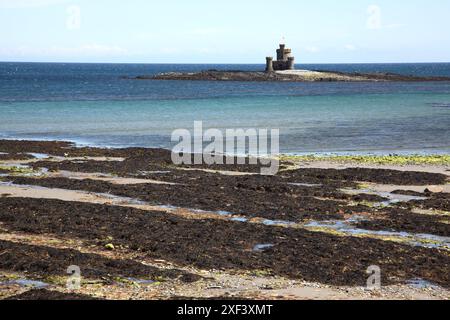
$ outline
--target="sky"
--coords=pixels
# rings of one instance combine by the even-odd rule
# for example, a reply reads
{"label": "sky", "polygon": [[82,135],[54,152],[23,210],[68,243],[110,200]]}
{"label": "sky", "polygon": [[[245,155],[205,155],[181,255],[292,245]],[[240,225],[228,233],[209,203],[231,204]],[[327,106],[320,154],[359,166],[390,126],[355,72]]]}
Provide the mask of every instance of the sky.
{"label": "sky", "polygon": [[0,0],[0,61],[53,62],[173,63],[265,63],[265,56],[275,56],[275,49],[281,41],[293,50],[297,64],[308,63],[367,63],[412,62],[450,62],[450,0],[307,0],[268,1],[264,0],[127,0]]}

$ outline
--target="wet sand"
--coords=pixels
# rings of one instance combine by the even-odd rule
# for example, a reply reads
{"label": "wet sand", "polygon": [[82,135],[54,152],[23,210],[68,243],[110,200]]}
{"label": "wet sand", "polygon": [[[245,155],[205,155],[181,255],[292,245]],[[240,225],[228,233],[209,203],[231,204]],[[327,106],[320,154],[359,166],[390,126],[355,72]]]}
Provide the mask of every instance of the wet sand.
{"label": "wet sand", "polygon": [[[234,297],[257,299],[448,299],[450,283],[450,207],[448,165],[381,166],[316,162],[296,164],[282,162],[283,170],[275,176],[258,176],[259,166],[173,166],[169,151],[143,148],[121,149],[77,148],[66,142],[16,142],[2,140],[0,147],[0,298],[25,299],[158,299]],[[71,293],[65,288],[69,265],[80,265],[83,277],[81,289]],[[375,290],[366,289],[367,267],[378,265],[382,273],[382,287]]]}

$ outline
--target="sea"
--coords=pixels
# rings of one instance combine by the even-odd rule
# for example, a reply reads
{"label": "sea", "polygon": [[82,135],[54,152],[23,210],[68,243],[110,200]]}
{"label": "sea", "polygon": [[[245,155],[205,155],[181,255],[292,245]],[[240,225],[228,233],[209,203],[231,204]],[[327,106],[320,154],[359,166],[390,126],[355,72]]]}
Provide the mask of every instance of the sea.
{"label": "sea", "polygon": [[[177,129],[193,130],[194,121],[202,121],[204,129],[280,129],[280,151],[289,154],[450,154],[450,82],[340,83],[325,82],[307,83],[175,81],[137,80],[130,79],[140,75],[152,75],[164,72],[192,72],[211,69],[220,70],[263,70],[265,65],[123,64],[7,63],[0,63],[0,139],[55,140],[73,141],[81,146],[86,145],[108,147],[145,147],[170,148],[175,144],[171,140],[171,133]],[[352,72],[387,72],[419,76],[450,76],[450,63],[423,63],[419,64],[337,64],[297,65],[298,69]]]}

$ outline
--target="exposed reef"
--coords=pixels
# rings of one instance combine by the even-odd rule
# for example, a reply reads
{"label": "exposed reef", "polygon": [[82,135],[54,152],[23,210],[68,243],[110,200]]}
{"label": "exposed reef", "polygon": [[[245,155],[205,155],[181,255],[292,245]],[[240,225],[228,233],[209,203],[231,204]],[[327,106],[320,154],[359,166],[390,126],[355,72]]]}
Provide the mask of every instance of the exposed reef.
{"label": "exposed reef", "polygon": [[436,77],[426,76],[422,77],[389,73],[347,73],[332,71],[287,70],[285,71],[265,72],[231,71],[208,70],[199,72],[187,73],[174,72],[162,73],[156,75],[140,76],[133,78],[139,80],[180,80],[203,81],[250,81],[263,82],[267,81],[282,82],[370,82],[388,82],[393,81],[418,82],[441,81],[450,81],[450,77]]}
{"label": "exposed reef", "polygon": [[[246,157],[246,165],[175,165],[170,150],[138,148],[114,149],[87,147],[80,148],[69,142],[0,140],[0,199],[0,299],[22,300],[151,299],[212,299],[223,297],[250,299],[379,299],[448,298],[450,285],[450,202],[448,160],[445,156],[380,157],[329,159],[326,166],[322,158],[285,156],[280,158],[281,170],[274,176],[259,175],[261,165],[251,165]],[[369,266],[378,266],[382,272],[382,287],[376,290],[366,290]],[[79,266],[81,274],[79,291],[68,290],[67,285],[72,276],[67,271],[68,266]]]}

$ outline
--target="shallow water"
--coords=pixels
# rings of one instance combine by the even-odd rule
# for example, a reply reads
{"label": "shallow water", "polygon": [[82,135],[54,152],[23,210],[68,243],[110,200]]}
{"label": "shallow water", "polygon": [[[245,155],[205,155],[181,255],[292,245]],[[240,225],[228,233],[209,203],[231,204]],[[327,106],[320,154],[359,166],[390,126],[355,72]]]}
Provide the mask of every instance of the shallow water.
{"label": "shallow water", "polygon": [[172,172],[170,171],[137,171],[139,172],[135,175],[138,176],[146,175],[157,174],[169,174]]}
{"label": "shallow water", "polygon": [[44,282],[26,279],[21,279],[17,280],[13,280],[4,282],[0,282],[0,286],[3,285],[18,285],[22,287],[24,287],[38,289],[46,288],[46,287],[50,286],[50,285]]}
{"label": "shallow water", "polygon": [[323,186],[322,184],[318,184],[302,183],[288,183],[288,185],[296,186],[305,187],[319,187]]}
{"label": "shallow water", "polygon": [[413,279],[408,281],[407,280],[407,284],[412,287],[419,289],[424,289],[431,288],[436,289],[441,287],[437,285],[430,282],[426,280],[420,279]]}
{"label": "shallow water", "polygon": [[379,207],[389,206],[393,204],[404,202],[423,200],[429,199],[427,197],[415,196],[399,194],[394,194],[394,193],[378,191],[370,189],[341,189],[342,192],[353,195],[364,194],[377,195],[384,198],[388,198],[390,200],[379,202],[381,203],[375,203],[374,206],[381,206]]}
{"label": "shallow water", "polygon": [[[450,110],[446,107],[450,102],[450,82],[428,83],[276,83],[236,82],[156,81],[123,80],[121,76],[132,76],[170,71],[197,71],[205,69],[232,69],[257,70],[263,67],[258,65],[137,65],[30,64],[0,63],[0,137],[10,138],[71,140],[83,144],[109,146],[171,147],[170,135],[174,129],[185,128],[192,130],[194,121],[204,121],[204,128],[281,128],[280,151],[287,153],[341,152],[346,153],[450,153]],[[328,65],[300,66],[313,69],[368,72],[385,71],[416,75],[450,75],[450,64],[407,64],[403,65]]]}
{"label": "shallow water", "polygon": [[112,204],[121,205],[119,204],[135,205],[139,205],[143,206],[150,205],[146,202],[138,199],[127,197],[118,196],[107,193],[90,193],[88,194],[93,194],[97,196],[107,198],[111,200]]}
{"label": "shallow water", "polygon": [[128,280],[137,284],[142,285],[148,285],[153,284],[157,281],[151,280],[139,279],[130,277],[129,278],[125,278]]}
{"label": "shallow water", "polygon": [[243,217],[235,217],[230,219],[231,221],[240,222],[244,222],[242,223],[248,222],[248,219]]}
{"label": "shallow water", "polygon": [[358,236],[359,235],[369,235],[385,237],[397,238],[411,245],[428,248],[441,248],[450,250],[450,237],[444,237],[426,234],[414,234],[406,232],[376,231],[355,228],[352,224],[365,220],[365,218],[356,216],[344,221],[313,221],[305,225],[306,228],[323,228],[337,231],[345,234]]}
{"label": "shallow water", "polygon": [[43,153],[26,153],[32,156],[37,159],[41,160],[43,159],[47,159],[51,157],[50,155]]}
{"label": "shallow water", "polygon": [[273,245],[275,244],[258,244],[254,246],[253,251],[258,252],[262,252],[275,246]]}
{"label": "shallow water", "polygon": [[263,224],[269,226],[283,226],[287,227],[291,226],[296,225],[296,224],[297,223],[288,221],[280,220],[272,220],[266,219],[262,221]]}
{"label": "shallow water", "polygon": [[[17,164],[11,164],[6,162],[0,164],[0,167],[11,170],[11,173],[1,174],[0,176],[5,177],[12,175],[19,175],[25,177],[40,177],[48,173],[48,169],[46,168],[32,169],[29,165]],[[21,170],[25,170],[30,172],[21,172]],[[15,170],[19,170],[16,173]]]}

